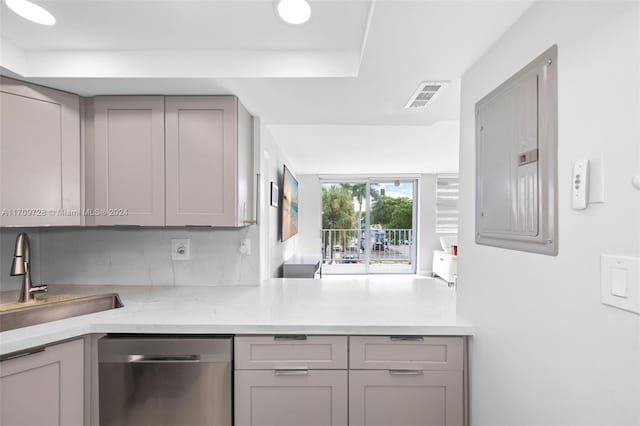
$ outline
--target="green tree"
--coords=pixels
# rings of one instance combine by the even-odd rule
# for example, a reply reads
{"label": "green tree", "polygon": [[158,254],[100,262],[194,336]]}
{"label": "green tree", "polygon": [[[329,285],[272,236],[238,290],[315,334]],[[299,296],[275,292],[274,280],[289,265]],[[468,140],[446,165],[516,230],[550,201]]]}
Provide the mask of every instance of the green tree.
{"label": "green tree", "polygon": [[379,224],[386,228],[391,221],[391,217],[395,204],[395,200],[396,199],[382,195],[377,202],[372,205],[371,210],[371,217],[370,219],[372,224]]}
{"label": "green tree", "polygon": [[394,197],[381,196],[379,200],[372,206],[371,213],[371,222],[374,224],[380,224],[386,229],[412,229],[412,221],[413,207],[412,200],[406,197],[392,198]]}
{"label": "green tree", "polygon": [[[350,185],[345,183],[345,186],[349,187],[352,193],[353,198],[357,200],[358,204],[358,217],[361,217],[362,213],[363,204],[366,197],[366,183],[359,183]],[[376,202],[380,197],[380,194],[378,190],[374,185],[370,185],[370,191],[369,191],[372,202],[372,204]]]}
{"label": "green tree", "polygon": [[409,198],[403,197],[401,198],[397,198],[397,203],[391,215],[391,220],[389,224],[388,223],[388,228],[393,229],[412,229],[413,207],[413,203]]}
{"label": "green tree", "polygon": [[323,187],[322,192],[323,202],[322,213],[322,225],[323,229],[352,229],[354,225],[355,214],[352,195],[350,189],[344,186],[331,186],[329,187]]}
{"label": "green tree", "polygon": [[[356,226],[363,226],[362,223],[363,221],[362,216],[363,204],[366,197],[366,183],[359,183],[355,184],[342,184],[349,188],[352,193],[353,198],[358,202],[358,210],[357,215]],[[380,193],[378,189],[374,185],[370,185],[369,195],[370,195],[372,205],[380,199]]]}

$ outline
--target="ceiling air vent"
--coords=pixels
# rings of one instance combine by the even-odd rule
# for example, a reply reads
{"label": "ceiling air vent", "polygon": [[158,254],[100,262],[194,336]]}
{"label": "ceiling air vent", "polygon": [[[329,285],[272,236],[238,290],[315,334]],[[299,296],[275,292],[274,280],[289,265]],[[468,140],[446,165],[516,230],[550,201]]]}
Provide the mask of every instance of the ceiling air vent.
{"label": "ceiling air vent", "polygon": [[426,107],[437,95],[441,90],[448,82],[429,82],[425,81],[420,83],[417,89],[410,98],[408,102],[405,106],[406,109],[422,109]]}

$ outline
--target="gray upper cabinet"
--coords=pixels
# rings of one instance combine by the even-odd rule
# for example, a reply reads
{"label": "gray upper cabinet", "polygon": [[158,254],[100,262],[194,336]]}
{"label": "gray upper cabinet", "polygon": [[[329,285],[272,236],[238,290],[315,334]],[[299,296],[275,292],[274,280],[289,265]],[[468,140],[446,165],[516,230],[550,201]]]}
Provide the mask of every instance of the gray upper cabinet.
{"label": "gray upper cabinet", "polygon": [[81,339],[47,347],[39,352],[0,362],[0,424],[4,426],[33,425],[62,426],[80,426],[84,424],[84,343]]}
{"label": "gray upper cabinet", "polygon": [[253,217],[252,188],[252,118],[235,96],[100,96],[86,102],[85,144],[86,148],[86,205],[90,214],[85,221],[87,225],[193,226],[222,226],[237,227],[247,225]]}
{"label": "gray upper cabinet", "polygon": [[161,226],[165,225],[164,212],[164,154],[164,96],[103,96],[95,98],[93,108],[93,123],[88,119],[87,128],[93,127],[93,140],[87,139],[87,160],[94,165],[87,169],[92,176],[87,179],[87,188],[93,187],[87,195],[87,205],[90,213],[87,217],[87,225],[130,225]]}
{"label": "gray upper cabinet", "polygon": [[194,225],[201,226],[244,226],[253,218],[253,205],[251,201],[250,190],[252,183],[251,117],[235,96],[166,97],[166,226]]}
{"label": "gray upper cabinet", "polygon": [[557,228],[557,52],[555,45],[478,102],[476,106],[476,243],[552,255],[558,253]]}
{"label": "gray upper cabinet", "polygon": [[0,226],[36,226],[59,225],[64,226],[81,225],[81,184],[79,96],[6,78],[0,76],[0,174]]}

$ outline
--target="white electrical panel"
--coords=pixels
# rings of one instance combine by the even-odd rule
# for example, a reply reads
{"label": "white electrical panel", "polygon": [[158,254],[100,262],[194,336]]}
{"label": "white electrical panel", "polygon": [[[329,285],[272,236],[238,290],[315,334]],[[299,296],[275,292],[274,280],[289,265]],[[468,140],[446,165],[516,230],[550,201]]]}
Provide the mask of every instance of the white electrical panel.
{"label": "white electrical panel", "polygon": [[480,244],[552,255],[558,255],[557,229],[557,47],[555,45],[478,102],[476,108],[476,242]]}

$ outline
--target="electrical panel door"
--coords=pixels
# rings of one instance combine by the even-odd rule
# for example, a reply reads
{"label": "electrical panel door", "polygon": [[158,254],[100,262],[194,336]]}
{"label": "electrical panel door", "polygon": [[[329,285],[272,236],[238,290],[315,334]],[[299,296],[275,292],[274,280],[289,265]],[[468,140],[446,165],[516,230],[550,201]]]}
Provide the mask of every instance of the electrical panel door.
{"label": "electrical panel door", "polygon": [[476,242],[480,244],[553,255],[557,254],[556,174],[557,152],[557,50],[554,46],[485,97],[476,104]]}

